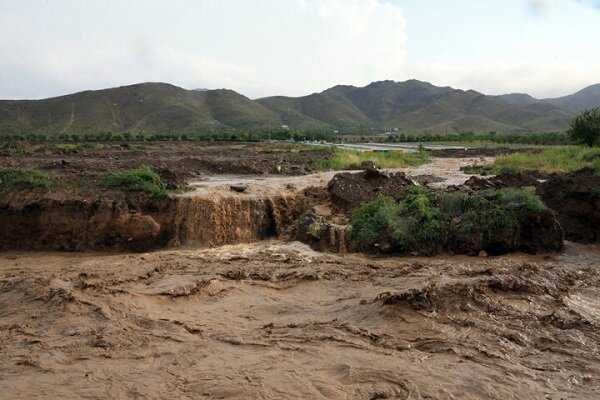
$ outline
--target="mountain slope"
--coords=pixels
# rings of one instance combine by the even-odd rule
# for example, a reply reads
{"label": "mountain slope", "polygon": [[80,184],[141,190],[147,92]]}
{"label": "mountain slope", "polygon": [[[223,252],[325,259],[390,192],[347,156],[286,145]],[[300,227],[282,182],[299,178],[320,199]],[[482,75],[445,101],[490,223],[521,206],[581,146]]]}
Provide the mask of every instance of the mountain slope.
{"label": "mountain slope", "polygon": [[576,113],[584,109],[600,105],[600,85],[591,86],[572,95],[554,99],[538,100],[528,95],[517,93],[492,97],[472,90],[465,91],[414,80],[404,82],[386,81],[374,82],[364,87],[335,86],[322,92],[300,97],[277,96],[253,100],[231,90],[188,90],[165,83],[145,83],[95,91],[88,91],[42,100],[0,100],[0,134],[45,133],[49,134],[110,132],[183,133],[213,132],[229,128],[246,129],[265,129],[285,125],[298,130],[323,129],[362,132],[370,128],[396,128],[405,132],[423,132],[442,133],[472,131],[523,132],[564,131]]}
{"label": "mountain slope", "polygon": [[[365,126],[383,128],[396,128],[409,131],[453,132],[458,131],[486,131],[515,132],[559,130],[566,129],[573,114],[549,103],[542,102],[526,95],[487,96],[472,90],[466,91],[443,87],[438,87],[426,82],[411,80],[404,82],[384,81],[372,83],[364,87],[344,86],[337,86],[320,93],[298,98],[282,97],[272,97],[257,100],[279,114],[282,119],[287,120],[281,110],[294,109],[295,120],[320,120],[334,126]],[[306,103],[320,106],[307,107]]]}
{"label": "mountain slope", "polygon": [[600,107],[600,84],[596,84],[585,88],[572,95],[551,99],[545,99],[544,101],[554,105],[576,113],[589,109],[597,107]]}
{"label": "mountain slope", "polygon": [[249,99],[232,91],[223,90],[203,91],[189,91],[172,85],[161,83],[144,83],[96,91],[87,91],[70,95],[40,100],[0,101],[0,130],[4,133],[28,133],[32,132],[65,133],[120,132],[126,131],[155,133],[176,132],[182,133],[222,129],[226,127],[245,128],[249,126],[258,127],[279,123],[276,113]]}

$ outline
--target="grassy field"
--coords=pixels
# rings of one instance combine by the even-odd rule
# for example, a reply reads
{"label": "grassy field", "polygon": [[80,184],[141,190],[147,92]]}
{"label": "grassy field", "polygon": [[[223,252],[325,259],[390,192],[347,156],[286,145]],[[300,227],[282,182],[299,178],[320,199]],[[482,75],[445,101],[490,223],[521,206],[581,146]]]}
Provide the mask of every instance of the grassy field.
{"label": "grassy field", "polygon": [[531,170],[535,170],[550,173],[575,171],[586,167],[593,168],[598,173],[600,173],[600,148],[591,148],[580,146],[562,146],[556,147],[545,148],[539,152],[534,152],[516,153],[498,157],[493,164],[486,166],[477,166],[472,168],[466,172],[489,174],[497,174],[503,172],[514,172]]}
{"label": "grassy field", "polygon": [[413,166],[418,166],[429,162],[429,156],[427,152],[420,152],[386,151],[364,151],[341,149],[335,149],[333,157],[321,160],[317,163],[317,167],[322,170],[341,170],[350,169],[358,167],[363,163],[372,162],[379,168],[403,168]]}

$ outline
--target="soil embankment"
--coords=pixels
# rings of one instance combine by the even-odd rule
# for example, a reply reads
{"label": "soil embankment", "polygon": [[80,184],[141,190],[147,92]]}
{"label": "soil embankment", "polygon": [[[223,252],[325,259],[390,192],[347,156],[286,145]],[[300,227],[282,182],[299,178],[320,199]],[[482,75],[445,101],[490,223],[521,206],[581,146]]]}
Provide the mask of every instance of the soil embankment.
{"label": "soil embankment", "polygon": [[0,249],[48,249],[72,251],[95,250],[126,250],[143,251],[168,246],[178,246],[195,245],[203,247],[249,242],[276,237],[306,209],[306,196],[301,192],[290,192],[272,196],[232,195],[226,196],[177,196],[161,199],[155,199],[142,195],[132,197],[116,196],[110,199],[96,197],[88,198],[62,198],[56,195],[32,195],[23,193],[3,199],[0,204]]}
{"label": "soil embankment", "polygon": [[465,186],[474,190],[481,190],[511,187],[535,187],[537,193],[547,206],[556,212],[559,221],[565,233],[565,239],[582,243],[597,243],[600,239],[600,176],[590,169],[584,169],[579,171],[566,174],[543,174],[535,171],[515,173],[505,173],[489,178],[474,177],[465,182]]}

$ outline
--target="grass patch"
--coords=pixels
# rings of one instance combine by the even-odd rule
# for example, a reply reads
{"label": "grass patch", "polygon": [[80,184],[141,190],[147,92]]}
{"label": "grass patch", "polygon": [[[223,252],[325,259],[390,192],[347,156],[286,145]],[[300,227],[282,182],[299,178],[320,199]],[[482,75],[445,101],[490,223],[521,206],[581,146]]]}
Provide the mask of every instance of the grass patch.
{"label": "grass patch", "polygon": [[153,195],[155,197],[165,197],[167,194],[166,186],[158,174],[149,167],[144,166],[139,168],[126,171],[113,173],[105,177],[103,181],[104,186],[128,191],[143,192]]}
{"label": "grass patch", "polygon": [[377,168],[403,168],[411,166],[418,166],[429,162],[429,154],[425,151],[414,152],[392,151],[362,151],[335,148],[331,157],[317,161],[317,168],[321,170],[342,170],[360,167],[362,163],[373,162]]}
{"label": "grass patch", "polygon": [[600,148],[591,148],[580,146],[560,146],[562,147],[546,148],[539,152],[533,152],[515,153],[498,157],[493,164],[482,166],[474,166],[463,169],[467,173],[475,173],[484,175],[489,174],[498,174],[503,172],[538,171],[549,173],[564,172],[572,172],[586,167],[593,168],[596,172],[600,174]]}
{"label": "grass patch", "polygon": [[467,253],[484,249],[493,253],[501,253],[518,248],[521,228],[527,221],[528,215],[545,211],[546,207],[533,191],[524,189],[507,189],[484,191],[476,194],[432,192],[421,187],[415,187],[410,190],[405,198],[399,202],[387,197],[381,197],[372,202],[365,203],[354,212],[351,221],[351,238],[355,246],[364,251],[408,253],[415,252],[425,255],[431,255],[445,250]]}
{"label": "grass patch", "polygon": [[38,188],[49,189],[53,183],[52,179],[46,174],[40,171],[34,170],[1,169],[0,172],[0,190],[31,189]]}

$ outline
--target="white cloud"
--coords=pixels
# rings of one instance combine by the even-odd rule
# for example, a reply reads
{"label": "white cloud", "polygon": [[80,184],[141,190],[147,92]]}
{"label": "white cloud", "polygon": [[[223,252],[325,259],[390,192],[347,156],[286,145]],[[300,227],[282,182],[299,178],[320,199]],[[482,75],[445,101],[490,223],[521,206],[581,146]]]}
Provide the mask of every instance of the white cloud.
{"label": "white cloud", "polygon": [[545,16],[549,12],[550,6],[551,8],[550,0],[527,0],[528,9],[530,13],[534,16],[539,17]]}
{"label": "white cloud", "polygon": [[410,70],[412,75],[439,85],[450,86],[466,90],[473,89],[486,94],[502,94],[518,92],[524,92],[539,98],[557,97],[573,93],[591,84],[600,82],[600,64],[595,65],[571,63],[542,63],[534,65],[500,61],[495,63],[469,64],[441,64],[415,65]]}
{"label": "white cloud", "polygon": [[[0,19],[0,98],[42,97],[74,91],[144,81],[164,81],[188,87],[228,87],[254,97],[276,94],[301,95],[340,83],[365,85],[371,81],[402,76],[406,53],[405,20],[399,6],[377,0],[308,0],[204,1],[177,0],[176,4],[184,13],[163,15],[160,0],[151,7],[138,9],[115,1],[108,4],[106,10],[85,4],[78,9],[66,2],[52,12],[24,9],[22,13]],[[38,13],[39,25],[34,19],[25,31],[18,22],[28,12]],[[61,19],[60,14],[82,12],[80,23]],[[20,30],[20,39],[15,41],[14,32]],[[146,25],[140,19],[148,19]]]}

